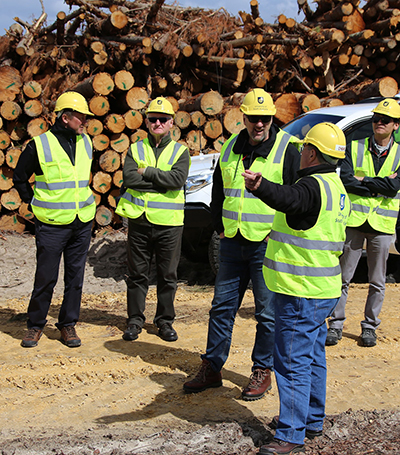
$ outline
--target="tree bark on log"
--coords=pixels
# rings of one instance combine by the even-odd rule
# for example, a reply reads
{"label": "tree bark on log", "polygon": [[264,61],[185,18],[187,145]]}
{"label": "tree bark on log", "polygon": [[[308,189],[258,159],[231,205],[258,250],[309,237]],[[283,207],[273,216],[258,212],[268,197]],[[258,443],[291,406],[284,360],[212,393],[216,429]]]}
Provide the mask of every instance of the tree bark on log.
{"label": "tree bark on log", "polygon": [[103,151],[107,149],[109,146],[110,141],[109,140],[108,136],[104,134],[101,134],[94,136],[92,139],[93,146],[95,150],[99,151]]}
{"label": "tree bark on log", "polygon": [[20,74],[18,70],[12,67],[8,66],[0,66],[0,102],[9,101],[14,101],[16,97],[20,92],[22,85],[22,79]]}
{"label": "tree bark on log", "polygon": [[118,153],[122,154],[124,151],[128,150],[130,143],[129,141],[129,137],[124,133],[121,133],[117,134],[113,134],[110,140],[110,145],[112,149]]}
{"label": "tree bark on log", "polygon": [[114,211],[107,207],[103,205],[99,205],[96,211],[95,219],[98,225],[102,226],[106,226],[110,225],[113,219],[114,215]]}
{"label": "tree bark on log", "polygon": [[32,80],[27,82],[26,82],[23,87],[23,93],[29,98],[33,99],[37,98],[41,95],[42,91],[42,87],[39,82]]}
{"label": "tree bark on log", "polygon": [[184,129],[188,127],[189,126],[191,121],[191,117],[189,113],[185,111],[178,111],[175,116],[175,120],[174,118],[175,123],[180,129]]}
{"label": "tree bark on log", "polygon": [[6,209],[10,211],[12,211],[17,210],[20,206],[22,202],[18,192],[15,188],[12,188],[8,191],[3,193],[0,198],[0,204]]}
{"label": "tree bark on log", "polygon": [[149,98],[147,92],[144,88],[140,87],[132,87],[126,94],[126,102],[129,107],[134,110],[138,110],[143,109],[147,105]]}
{"label": "tree bark on log", "polygon": [[102,170],[108,173],[112,173],[116,171],[120,166],[121,162],[120,160],[120,156],[116,151],[109,149],[100,155],[99,160],[99,165]]}
{"label": "tree bark on log", "polygon": [[15,169],[21,154],[21,149],[20,149],[16,147],[12,147],[7,150],[5,158],[6,163],[11,169]]}
{"label": "tree bark on log", "polygon": [[294,94],[282,94],[274,101],[277,111],[274,117],[282,124],[287,123],[292,120],[296,117],[301,114],[302,110],[299,102]]}
{"label": "tree bark on log", "polygon": [[226,130],[231,134],[236,134],[240,132],[244,127],[243,118],[243,113],[241,112],[239,107],[232,107],[226,111],[224,115],[223,124]]}
{"label": "tree bark on log", "polygon": [[107,193],[110,189],[111,188],[112,178],[109,174],[105,172],[99,171],[93,177],[92,185],[94,190],[98,193],[103,194]]}
{"label": "tree bark on log", "polygon": [[13,175],[13,171],[6,167],[4,166],[0,168],[0,190],[2,191],[6,191],[10,190],[13,186],[13,182],[12,179]]}
{"label": "tree bark on log", "polygon": [[92,113],[97,116],[101,117],[105,115],[109,112],[110,108],[110,105],[107,97],[101,95],[97,95],[93,97],[92,97],[89,102],[89,108]]}
{"label": "tree bark on log", "polygon": [[89,119],[87,122],[86,129],[87,133],[91,136],[97,136],[101,134],[103,130],[103,123],[98,119]]}
{"label": "tree bark on log", "polygon": [[28,123],[27,127],[27,131],[30,137],[32,138],[41,134],[45,133],[48,129],[48,124],[44,117],[38,117],[33,119]]}
{"label": "tree bark on log", "polygon": [[25,114],[32,118],[33,118],[37,117],[41,115],[43,111],[43,106],[42,104],[39,100],[33,99],[27,101],[24,105],[23,109]]}
{"label": "tree bark on log", "polygon": [[143,116],[139,111],[131,109],[124,114],[124,118],[126,126],[128,129],[133,130],[140,128],[143,122]]}
{"label": "tree bark on log", "polygon": [[0,231],[13,231],[19,233],[23,233],[25,230],[25,224],[22,219],[20,219],[16,213],[14,214],[5,214],[0,217]]}
{"label": "tree bark on log", "polygon": [[215,139],[222,135],[223,131],[223,127],[221,123],[218,119],[209,119],[204,126],[204,133],[208,138]]}

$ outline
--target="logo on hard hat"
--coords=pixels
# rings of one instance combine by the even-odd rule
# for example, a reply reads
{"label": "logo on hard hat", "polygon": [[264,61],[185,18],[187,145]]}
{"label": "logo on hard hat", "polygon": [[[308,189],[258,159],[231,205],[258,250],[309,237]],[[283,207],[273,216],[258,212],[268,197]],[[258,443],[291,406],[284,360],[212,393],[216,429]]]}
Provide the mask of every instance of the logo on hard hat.
{"label": "logo on hard hat", "polygon": [[389,105],[389,101],[385,101],[383,104],[384,108],[385,107]]}
{"label": "logo on hard hat", "polygon": [[158,101],[157,99],[157,104],[160,105],[162,104],[162,100],[160,98]]}
{"label": "logo on hard hat", "polygon": [[259,104],[263,104],[264,100],[264,97],[258,97],[257,100]]}

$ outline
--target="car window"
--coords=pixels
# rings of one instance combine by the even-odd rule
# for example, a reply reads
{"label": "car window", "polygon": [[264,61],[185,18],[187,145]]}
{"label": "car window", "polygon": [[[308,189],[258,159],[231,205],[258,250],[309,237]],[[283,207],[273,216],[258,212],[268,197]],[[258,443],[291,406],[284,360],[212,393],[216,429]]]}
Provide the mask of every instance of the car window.
{"label": "car window", "polygon": [[353,125],[349,128],[344,130],[346,136],[346,140],[349,144],[351,141],[363,139],[372,136],[373,132],[371,118],[360,122]]}
{"label": "car window", "polygon": [[292,121],[283,126],[282,129],[288,133],[300,139],[303,139],[309,130],[314,126],[322,122],[330,122],[335,124],[344,118],[344,116],[330,115],[319,113],[320,114],[309,114],[298,117]]}

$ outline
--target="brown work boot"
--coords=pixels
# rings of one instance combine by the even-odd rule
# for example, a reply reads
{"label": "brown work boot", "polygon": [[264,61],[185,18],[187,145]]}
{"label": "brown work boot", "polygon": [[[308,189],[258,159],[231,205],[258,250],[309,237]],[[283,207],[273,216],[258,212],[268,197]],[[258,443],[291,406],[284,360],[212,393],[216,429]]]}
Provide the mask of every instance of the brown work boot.
{"label": "brown work boot", "polygon": [[209,361],[205,359],[203,359],[200,369],[195,378],[190,381],[186,382],[183,386],[184,391],[187,393],[195,393],[203,391],[208,388],[214,388],[222,386],[222,377],[221,372],[216,372],[213,370]]}
{"label": "brown work boot", "polygon": [[44,330],[35,328],[31,328],[29,329],[28,329],[22,341],[21,342],[21,346],[24,347],[36,347],[41,336]]}
{"label": "brown work boot", "polygon": [[61,328],[61,341],[68,347],[72,348],[81,346],[81,341],[77,334],[74,326],[65,326]]}
{"label": "brown work boot", "polygon": [[263,397],[266,391],[271,389],[271,369],[256,369],[251,373],[249,384],[243,389],[242,394],[242,399],[246,401],[252,401],[257,400]]}
{"label": "brown work boot", "polygon": [[295,453],[304,452],[304,444],[299,444],[282,441],[278,439],[274,439],[273,441],[265,445],[261,446],[259,453],[261,455],[291,455]]}

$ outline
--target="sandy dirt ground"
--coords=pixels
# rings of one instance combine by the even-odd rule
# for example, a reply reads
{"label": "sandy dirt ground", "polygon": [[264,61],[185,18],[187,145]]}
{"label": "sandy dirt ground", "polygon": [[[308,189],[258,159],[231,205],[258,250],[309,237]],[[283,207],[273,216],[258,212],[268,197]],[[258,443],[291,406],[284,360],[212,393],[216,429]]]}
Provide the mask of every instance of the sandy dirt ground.
{"label": "sandy dirt ground", "polygon": [[[19,346],[26,326],[26,313],[35,267],[34,237],[3,233],[0,239],[1,268],[0,273],[0,452],[4,455],[53,454],[114,454],[256,454],[259,446],[274,436],[268,424],[279,411],[279,399],[275,381],[271,391],[261,400],[247,403],[240,399],[241,390],[247,383],[251,367],[251,353],[255,331],[254,309],[251,291],[247,292],[236,320],[230,356],[223,370],[223,387],[192,395],[183,394],[182,386],[186,379],[197,372],[206,341],[208,314],[213,294],[212,275],[207,267],[182,260],[179,269],[180,283],[176,298],[176,329],[179,335],[178,342],[168,343],[160,339],[152,322],[155,310],[156,296],[154,283],[149,292],[146,311],[147,322],[137,342],[126,342],[121,338],[125,325],[126,309],[124,276],[126,272],[125,233],[119,232],[93,239],[88,258],[81,315],[77,330],[83,342],[80,348],[70,349],[61,344],[55,324],[62,295],[62,270],[50,311],[48,322],[38,346],[28,350]],[[368,285],[351,285],[347,307],[347,318],[342,341],[338,346],[327,348],[328,375],[325,437],[306,443],[307,454],[398,454],[400,439],[400,298],[398,284],[388,284],[376,348],[363,348],[357,342]]]}

